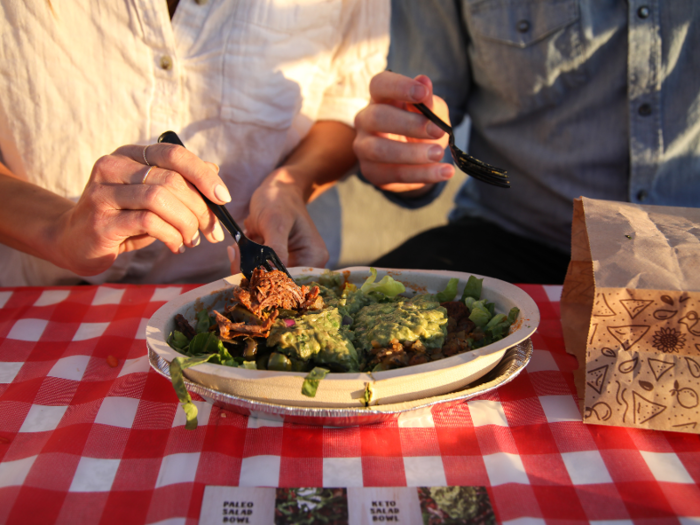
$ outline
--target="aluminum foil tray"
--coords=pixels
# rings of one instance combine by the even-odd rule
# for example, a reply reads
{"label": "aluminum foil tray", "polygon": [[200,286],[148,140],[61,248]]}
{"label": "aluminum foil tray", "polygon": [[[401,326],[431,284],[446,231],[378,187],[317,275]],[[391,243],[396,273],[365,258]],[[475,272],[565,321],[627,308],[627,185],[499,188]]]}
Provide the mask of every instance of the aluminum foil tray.
{"label": "aluminum foil tray", "polygon": [[[502,359],[494,369],[464,389],[449,394],[421,399],[399,404],[375,405],[369,408],[362,407],[352,408],[313,408],[289,406],[262,402],[219,392],[185,379],[185,383],[188,390],[197,394],[214,405],[236,413],[295,424],[337,427],[343,427],[374,424],[393,420],[404,414],[419,417],[422,412],[447,408],[494,390],[514,379],[525,367],[532,357],[533,349],[531,339],[529,338],[507,349]],[[169,363],[149,349],[149,360],[152,368],[170,381]]]}

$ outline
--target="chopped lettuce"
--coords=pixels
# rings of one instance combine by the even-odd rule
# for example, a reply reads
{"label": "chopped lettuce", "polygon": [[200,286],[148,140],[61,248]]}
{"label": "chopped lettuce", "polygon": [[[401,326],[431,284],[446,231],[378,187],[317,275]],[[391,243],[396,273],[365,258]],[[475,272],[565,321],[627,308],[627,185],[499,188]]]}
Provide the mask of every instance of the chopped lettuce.
{"label": "chopped lettuce", "polygon": [[466,298],[470,297],[476,300],[479,300],[481,295],[483,282],[483,278],[479,279],[472,275],[471,275],[468,280],[466,284],[462,295],[460,300],[464,302]]}
{"label": "chopped lettuce", "polygon": [[198,334],[208,332],[211,325],[211,320],[207,311],[203,309],[199,311],[196,315],[196,320],[197,320],[195,328],[195,332]]}
{"label": "chopped lettuce", "polygon": [[180,331],[174,331],[169,338],[169,343],[176,349],[189,356],[174,358],[169,365],[171,380],[176,393],[186,415],[186,429],[193,429],[197,428],[197,410],[195,405],[191,402],[191,398],[185,387],[183,370],[187,368],[208,362],[234,367],[241,367],[249,369],[256,369],[255,361],[244,361],[242,357],[233,357],[219,339],[214,332],[197,333],[187,345],[178,347],[174,343],[181,344],[188,339]]}
{"label": "chopped lettuce", "polygon": [[397,281],[388,275],[385,275],[379,282],[375,283],[377,272],[375,268],[370,268],[371,275],[366,280],[360,289],[364,294],[377,293],[383,294],[389,297],[393,297],[402,293],[405,292],[405,287],[402,282]]}
{"label": "chopped lettuce", "polygon": [[484,301],[473,301],[471,306],[467,305],[470,309],[469,319],[474,322],[477,327],[484,328],[490,320],[492,316],[491,312],[489,310],[486,306]]}
{"label": "chopped lettuce", "polygon": [[190,343],[189,339],[182,332],[175,330],[170,335],[168,339],[168,344],[175,349],[180,351],[186,353]]}
{"label": "chopped lettuce", "polygon": [[323,379],[329,372],[330,370],[319,367],[315,367],[306,376],[302,385],[302,394],[308,397],[315,397],[321,379]]}
{"label": "chopped lettuce", "polygon": [[224,360],[232,358],[224,346],[214,332],[203,332],[195,335],[189,343],[188,354],[193,356],[216,353],[222,353],[222,357],[226,357]]}
{"label": "chopped lettuce", "polygon": [[198,410],[193,403],[190,395],[185,386],[183,370],[190,367],[205,363],[218,355],[216,354],[186,358],[178,357],[172,360],[169,367],[172,383],[178,398],[186,415],[186,420],[185,429],[196,429],[198,424],[197,417]]}
{"label": "chopped lettuce", "polygon": [[363,406],[368,407],[369,407],[372,401],[374,396],[374,392],[372,387],[372,383],[368,382],[365,385],[365,390],[363,396],[362,403],[363,401]]}
{"label": "chopped lettuce", "polygon": [[437,293],[436,297],[439,302],[446,302],[453,301],[457,294],[457,289],[459,280],[456,278],[451,278],[443,291]]}

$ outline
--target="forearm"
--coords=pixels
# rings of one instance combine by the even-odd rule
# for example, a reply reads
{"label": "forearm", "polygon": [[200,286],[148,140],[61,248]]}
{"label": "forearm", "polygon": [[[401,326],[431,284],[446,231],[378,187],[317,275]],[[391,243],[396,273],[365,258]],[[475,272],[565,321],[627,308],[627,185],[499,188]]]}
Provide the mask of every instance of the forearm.
{"label": "forearm", "polygon": [[56,238],[56,230],[64,215],[74,207],[74,203],[47,190],[18,178],[9,171],[4,165],[0,164],[0,194],[12,197],[5,200],[0,208],[0,243],[7,245],[18,250],[57,263],[53,245]]}
{"label": "forearm", "polygon": [[355,137],[355,130],[345,124],[335,121],[321,121],[314,124],[306,136],[287,158],[279,169],[270,175],[278,182],[291,185],[300,191],[305,202],[311,202],[348,172],[356,162],[352,144]]}

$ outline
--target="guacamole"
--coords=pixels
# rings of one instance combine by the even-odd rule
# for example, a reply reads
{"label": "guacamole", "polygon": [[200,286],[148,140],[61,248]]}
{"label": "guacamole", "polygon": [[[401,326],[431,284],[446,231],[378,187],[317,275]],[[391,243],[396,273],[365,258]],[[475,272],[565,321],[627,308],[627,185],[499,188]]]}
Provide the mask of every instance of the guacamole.
{"label": "guacamole", "polygon": [[388,346],[393,339],[401,343],[412,342],[420,340],[426,349],[441,348],[445,340],[448,319],[446,309],[441,306],[434,295],[419,295],[409,299],[401,297],[394,302],[370,304],[360,309],[355,317],[353,326],[356,346],[363,351],[368,351],[373,348]]}
{"label": "guacamole", "polygon": [[297,317],[284,319],[277,319],[271,329],[266,344],[293,360],[299,360],[307,363],[312,362],[316,365],[325,365],[336,371],[359,371],[360,364],[357,352],[353,344],[349,330],[341,324],[343,320],[338,308],[330,307],[316,313],[309,313]]}

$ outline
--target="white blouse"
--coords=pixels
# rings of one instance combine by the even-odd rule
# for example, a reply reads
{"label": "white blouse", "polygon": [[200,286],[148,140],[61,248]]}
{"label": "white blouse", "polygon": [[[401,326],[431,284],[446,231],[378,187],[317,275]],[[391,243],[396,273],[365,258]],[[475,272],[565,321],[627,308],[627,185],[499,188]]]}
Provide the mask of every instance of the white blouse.
{"label": "white blouse", "polygon": [[[171,22],[165,0],[70,1],[29,0],[5,3],[0,23],[0,150],[3,162],[18,176],[77,202],[96,160],[125,144],[153,144],[164,130],[175,130],[189,149],[203,159],[216,163],[233,197],[228,210],[241,224],[248,212],[248,200],[261,181],[295,148],[316,120],[337,120],[352,126],[355,114],[368,103],[370,77],[384,69],[389,37],[389,0],[181,0]],[[159,241],[140,251],[123,254],[108,272],[86,279],[91,282],[206,282],[227,274],[229,264],[224,250],[232,239],[213,245],[208,242],[175,256]],[[0,286],[69,284],[83,279],[41,260],[0,245]]]}

